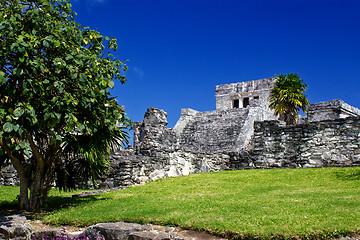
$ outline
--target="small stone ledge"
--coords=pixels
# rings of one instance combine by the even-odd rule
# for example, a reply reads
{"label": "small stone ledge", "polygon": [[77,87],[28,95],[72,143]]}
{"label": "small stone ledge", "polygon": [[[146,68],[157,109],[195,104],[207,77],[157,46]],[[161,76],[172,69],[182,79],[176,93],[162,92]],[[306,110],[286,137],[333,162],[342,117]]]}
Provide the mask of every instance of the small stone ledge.
{"label": "small stone ledge", "polygon": [[58,228],[45,229],[34,231],[34,227],[26,222],[26,215],[12,215],[10,216],[0,216],[0,239],[28,240],[33,239],[41,239],[46,236],[49,239],[57,238],[63,234],[73,237],[83,233],[92,240],[101,235],[107,240],[189,240],[188,238],[184,238],[178,235],[175,228],[171,227],[165,227],[148,224],[144,225],[133,223],[120,222],[106,223],[101,223],[87,227],[84,232],[65,232]]}
{"label": "small stone ledge", "polygon": [[10,239],[15,238],[20,240],[21,239],[27,239],[28,236],[30,236],[30,231],[33,227],[29,224],[25,223],[26,219],[25,215],[20,214],[18,215],[0,216],[0,239]]}
{"label": "small stone ledge", "polygon": [[187,238],[183,238],[179,236],[174,232],[175,228],[171,228],[165,227],[161,228],[155,227],[151,224],[143,225],[132,223],[118,222],[113,223],[101,223],[91,226],[86,229],[85,233],[90,239],[94,239],[96,236],[100,235],[104,236],[106,240],[124,239],[125,240],[163,240],[168,239],[187,240]]}

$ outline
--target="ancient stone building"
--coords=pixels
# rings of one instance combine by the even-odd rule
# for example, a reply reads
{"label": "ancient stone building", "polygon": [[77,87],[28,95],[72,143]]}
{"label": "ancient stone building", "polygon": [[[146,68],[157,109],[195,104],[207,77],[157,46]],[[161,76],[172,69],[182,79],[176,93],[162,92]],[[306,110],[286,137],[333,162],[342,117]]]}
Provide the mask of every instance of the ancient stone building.
{"label": "ancient stone building", "polygon": [[[201,112],[188,108],[181,110],[181,116],[174,128],[167,128],[167,113],[162,110],[149,107],[142,122],[136,123],[134,130],[134,147],[114,152],[111,158],[111,172],[100,181],[100,188],[121,187],[136,184],[140,184],[160,178],[178,176],[202,172],[236,169],[261,168],[293,168],[335,166],[360,166],[360,110],[339,100],[311,104],[307,116],[300,119],[296,126],[286,126],[281,122],[277,121],[272,111],[268,107],[269,94],[275,79],[271,78],[215,86],[216,111]],[[0,171],[1,183],[17,183],[8,179],[13,178],[14,172]]]}
{"label": "ancient stone building", "polygon": [[332,120],[345,118],[350,117],[359,117],[360,115],[360,110],[342,101],[342,100],[337,99],[331,101],[323,102],[312,104],[309,107],[307,115],[307,121],[310,122],[325,120]]}
{"label": "ancient stone building", "polygon": [[253,125],[254,121],[275,120],[274,112],[268,108],[268,102],[270,91],[275,80],[274,78],[261,79],[261,80],[220,85],[216,86],[216,110],[207,112],[200,112],[190,109],[182,109],[181,116],[173,129],[175,131],[177,139],[177,144],[185,150],[196,152],[227,152],[240,151],[246,149],[253,134]]}

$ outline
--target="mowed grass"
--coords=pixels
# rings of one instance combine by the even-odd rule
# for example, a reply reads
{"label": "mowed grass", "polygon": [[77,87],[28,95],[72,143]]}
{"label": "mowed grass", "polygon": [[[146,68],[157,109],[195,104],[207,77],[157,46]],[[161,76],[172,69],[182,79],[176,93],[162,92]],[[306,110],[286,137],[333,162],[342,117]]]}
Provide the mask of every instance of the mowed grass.
{"label": "mowed grass", "polygon": [[[43,222],[59,225],[87,226],[96,223],[122,221],[179,226],[184,228],[205,231],[235,239],[246,238],[280,238],[329,238],[356,233],[360,233],[360,168],[317,168],[315,169],[281,169],[228,171],[197,174],[181,177],[162,179],[140,186],[136,186],[125,190],[105,193],[87,198],[77,202],[70,202],[71,206],[59,208],[43,217]],[[50,199],[50,204],[56,206],[55,202],[60,199]]]}

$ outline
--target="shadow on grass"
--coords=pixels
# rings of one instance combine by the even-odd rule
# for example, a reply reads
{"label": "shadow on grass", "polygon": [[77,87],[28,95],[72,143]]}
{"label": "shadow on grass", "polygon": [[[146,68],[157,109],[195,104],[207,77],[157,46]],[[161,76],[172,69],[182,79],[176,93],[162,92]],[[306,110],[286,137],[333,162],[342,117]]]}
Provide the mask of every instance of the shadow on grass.
{"label": "shadow on grass", "polygon": [[76,198],[69,197],[65,197],[51,196],[49,197],[44,209],[42,209],[48,212],[49,212],[61,209],[67,208],[84,204],[94,201],[103,201],[109,199],[105,197],[101,197],[100,195],[89,195],[91,196],[81,197],[74,197]]}
{"label": "shadow on grass", "polygon": [[12,201],[0,201],[0,215],[9,215],[14,213],[18,213],[19,211],[19,202],[18,200],[14,200]]}
{"label": "shadow on grass", "polygon": [[360,179],[360,169],[355,169],[350,172],[349,171],[345,171],[343,170],[334,172],[335,176],[339,179],[345,181],[359,181]]}
{"label": "shadow on grass", "polygon": [[[49,196],[47,201],[45,204],[44,208],[41,209],[40,212],[28,212],[26,213],[35,214],[46,215],[54,211],[62,209],[76,206],[94,201],[101,201],[106,200],[108,199],[99,195],[89,195],[91,196],[81,197],[74,197],[76,198],[69,197]],[[19,202],[18,200],[15,200],[11,201],[0,201],[0,215],[4,215],[17,214],[23,212],[25,212],[19,209]]]}

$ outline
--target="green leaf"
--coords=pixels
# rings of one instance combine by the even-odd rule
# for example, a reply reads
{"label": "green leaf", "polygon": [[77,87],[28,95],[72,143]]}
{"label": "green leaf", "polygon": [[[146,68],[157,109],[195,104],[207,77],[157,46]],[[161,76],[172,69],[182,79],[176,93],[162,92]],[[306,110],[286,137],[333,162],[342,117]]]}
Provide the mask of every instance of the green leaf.
{"label": "green leaf", "polygon": [[16,42],[11,45],[11,49],[13,49],[19,46],[20,45]]}
{"label": "green leaf", "polygon": [[3,125],[3,129],[5,132],[9,132],[13,131],[14,125],[12,123],[8,122],[7,122]]}
{"label": "green leaf", "polygon": [[51,113],[46,113],[44,116],[44,120],[46,121],[47,120],[51,117]]}
{"label": "green leaf", "polygon": [[1,71],[0,72],[0,84],[3,84],[6,80],[5,76],[4,78],[5,74],[5,73]]}
{"label": "green leaf", "polygon": [[114,88],[114,81],[110,81],[109,80],[108,85],[110,88]]}
{"label": "green leaf", "polygon": [[40,65],[40,69],[42,73],[45,73],[45,67],[42,65]]}
{"label": "green leaf", "polygon": [[23,69],[19,68],[17,68],[16,71],[16,75],[19,76],[23,73]]}
{"label": "green leaf", "polygon": [[21,42],[21,45],[26,48],[30,46],[26,43],[24,42]]}
{"label": "green leaf", "polygon": [[49,42],[45,40],[43,42],[44,47],[49,48],[50,46]]}
{"label": "green leaf", "polygon": [[32,152],[28,150],[24,150],[24,152],[27,156],[31,156]]}
{"label": "green leaf", "polygon": [[18,49],[20,53],[24,53],[26,49],[23,47],[19,47]]}
{"label": "green leaf", "polygon": [[15,109],[14,114],[16,117],[20,117],[24,114],[25,110],[21,107],[19,107]]}
{"label": "green leaf", "polygon": [[56,40],[54,42],[55,47],[59,47],[60,45],[60,41]]}
{"label": "green leaf", "polygon": [[68,60],[74,59],[73,58],[73,56],[71,55],[67,55],[65,59]]}
{"label": "green leaf", "polygon": [[71,74],[71,78],[74,79],[76,79],[78,75],[78,73],[73,73],[75,74]]}
{"label": "green leaf", "polygon": [[20,128],[21,127],[17,124],[13,126],[13,129],[16,133]]}
{"label": "green leaf", "polygon": [[80,76],[81,81],[86,81],[86,74],[85,73],[81,73]]}
{"label": "green leaf", "polygon": [[101,86],[104,87],[108,87],[108,82],[106,80],[102,80],[101,82]]}

